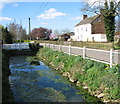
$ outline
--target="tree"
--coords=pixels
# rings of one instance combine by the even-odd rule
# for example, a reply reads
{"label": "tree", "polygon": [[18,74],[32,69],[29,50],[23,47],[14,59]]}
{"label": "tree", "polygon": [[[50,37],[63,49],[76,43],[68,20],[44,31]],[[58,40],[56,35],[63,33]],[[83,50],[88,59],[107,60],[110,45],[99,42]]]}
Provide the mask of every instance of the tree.
{"label": "tree", "polygon": [[49,37],[52,32],[52,30],[49,30],[45,28],[39,27],[41,28],[34,28],[31,33],[31,36],[32,40],[37,39],[49,39]]}
{"label": "tree", "polygon": [[83,5],[82,9],[81,7],[81,12],[87,12],[88,15],[88,13],[92,14],[90,13],[95,14],[99,14],[99,10],[103,8],[104,8],[104,4],[103,0],[93,0],[92,2],[88,0],[84,0]]}
{"label": "tree", "polygon": [[54,30],[53,34],[52,34],[49,36],[51,40],[52,39],[57,40],[59,35],[60,35],[59,30],[55,29],[57,30]]}
{"label": "tree", "polygon": [[4,29],[2,29],[2,36],[3,42],[10,44],[14,43],[13,42],[13,38],[11,34],[9,32],[7,28],[7,27]]}
{"label": "tree", "polygon": [[27,40],[27,36],[26,31],[25,29],[21,29],[20,34],[20,39],[23,40]]}
{"label": "tree", "polygon": [[15,22],[11,23],[7,26],[9,31],[13,37],[13,40],[25,40],[27,36],[26,34],[26,30],[20,25],[18,24],[14,21]]}
{"label": "tree", "polygon": [[115,29],[115,17],[119,14],[117,12],[118,6],[120,2],[120,0],[118,3],[113,0],[110,1],[110,0],[109,1],[109,2],[106,0],[105,1],[103,6],[103,4],[102,0],[97,0],[99,1],[95,0],[94,2],[90,4],[89,2],[83,3],[85,4],[83,9],[82,7],[83,12],[84,11],[91,12],[98,14],[98,10],[101,9],[103,9],[103,13],[102,14],[104,18],[104,22],[105,30],[108,43],[109,42],[113,42],[114,41]]}
{"label": "tree", "polygon": [[104,18],[104,24],[106,33],[107,41],[110,42],[114,41],[115,29],[115,18],[116,14],[115,16],[116,9],[114,3],[115,2],[110,2],[110,8],[108,5],[107,0],[105,3],[105,9],[103,14]]}
{"label": "tree", "polygon": [[61,29],[61,34],[68,33],[70,33],[70,30],[68,29],[63,29],[62,31]]}

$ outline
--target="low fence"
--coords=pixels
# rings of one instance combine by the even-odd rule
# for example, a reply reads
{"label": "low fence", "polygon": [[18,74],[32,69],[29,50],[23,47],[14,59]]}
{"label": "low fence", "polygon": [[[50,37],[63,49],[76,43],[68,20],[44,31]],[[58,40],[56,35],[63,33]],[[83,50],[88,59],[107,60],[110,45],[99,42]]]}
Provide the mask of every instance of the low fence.
{"label": "low fence", "polygon": [[115,51],[112,49],[109,51],[101,50],[97,49],[93,49],[87,48],[84,46],[83,48],[71,46],[59,45],[50,44],[46,43],[40,43],[40,45],[46,46],[53,49],[54,50],[60,51],[60,50],[64,52],[69,54],[70,55],[80,55],[84,58],[88,59],[88,58],[95,61],[101,62],[106,64],[110,64],[110,66],[111,68],[113,64],[120,64],[120,52]]}
{"label": "low fence", "polygon": [[29,49],[29,44],[21,43],[23,44],[3,44],[2,48],[6,50],[18,50],[25,49]]}

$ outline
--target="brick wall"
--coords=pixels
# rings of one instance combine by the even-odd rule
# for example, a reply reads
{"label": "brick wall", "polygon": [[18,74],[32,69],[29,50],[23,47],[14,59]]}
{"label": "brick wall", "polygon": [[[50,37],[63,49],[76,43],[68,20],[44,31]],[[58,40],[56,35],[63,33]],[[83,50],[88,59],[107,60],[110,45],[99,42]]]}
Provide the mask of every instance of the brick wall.
{"label": "brick wall", "polygon": [[100,15],[99,17],[92,22],[92,34],[105,34],[105,30],[104,25],[103,16]]}

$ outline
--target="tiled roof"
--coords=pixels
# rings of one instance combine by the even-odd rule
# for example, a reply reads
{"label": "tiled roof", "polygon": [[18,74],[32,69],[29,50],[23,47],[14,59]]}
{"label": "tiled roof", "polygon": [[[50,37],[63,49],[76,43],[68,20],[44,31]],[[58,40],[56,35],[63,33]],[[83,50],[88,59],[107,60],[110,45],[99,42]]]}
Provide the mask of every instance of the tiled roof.
{"label": "tiled roof", "polygon": [[78,23],[75,27],[81,25],[91,23],[98,17],[101,15],[94,15],[96,16],[91,16],[93,17],[86,18]]}

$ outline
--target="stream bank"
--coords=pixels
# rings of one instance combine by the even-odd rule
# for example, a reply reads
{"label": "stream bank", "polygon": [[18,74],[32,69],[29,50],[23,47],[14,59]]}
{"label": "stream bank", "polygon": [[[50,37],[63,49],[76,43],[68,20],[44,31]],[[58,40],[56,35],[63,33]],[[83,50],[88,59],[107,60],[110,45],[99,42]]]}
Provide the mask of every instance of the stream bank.
{"label": "stream bank", "polygon": [[89,60],[90,59],[84,59],[80,56],[76,56],[70,55],[70,56],[67,54],[62,52],[54,51],[53,50],[46,47],[44,48],[39,50],[38,54],[37,52],[37,57],[39,57],[45,64],[50,66],[54,69],[59,71],[62,75],[63,76],[67,77],[69,81],[70,81],[80,87],[82,85],[84,89],[87,89],[91,95],[93,95],[99,98],[103,102],[108,103],[106,102],[113,103],[117,103],[119,102],[118,97],[119,99],[118,81],[118,70],[120,67],[120,65],[117,65],[112,68],[110,68],[110,66],[105,64]]}
{"label": "stream bank", "polygon": [[2,51],[2,102],[3,104],[6,103],[4,104],[8,103],[15,102],[15,101],[12,90],[11,91],[11,87],[9,81],[9,77],[11,74],[9,67],[9,60],[10,56],[8,52],[9,51]]}

